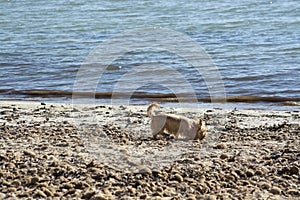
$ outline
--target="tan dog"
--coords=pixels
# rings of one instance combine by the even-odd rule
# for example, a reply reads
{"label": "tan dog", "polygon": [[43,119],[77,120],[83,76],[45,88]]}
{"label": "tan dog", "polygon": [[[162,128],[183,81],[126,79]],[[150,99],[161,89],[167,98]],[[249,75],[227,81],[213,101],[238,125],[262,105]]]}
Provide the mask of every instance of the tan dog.
{"label": "tan dog", "polygon": [[151,130],[154,137],[155,137],[160,134],[164,135],[165,131],[170,134],[172,134],[177,138],[180,136],[182,136],[189,139],[200,140],[204,138],[206,134],[207,130],[207,128],[205,125],[204,121],[200,118],[198,120],[194,120],[187,118],[183,116],[167,114],[159,114],[155,115],[152,110],[154,106],[155,107],[159,108],[160,106],[159,104],[155,103],[151,103],[148,108],[147,111],[148,116],[151,117]]}

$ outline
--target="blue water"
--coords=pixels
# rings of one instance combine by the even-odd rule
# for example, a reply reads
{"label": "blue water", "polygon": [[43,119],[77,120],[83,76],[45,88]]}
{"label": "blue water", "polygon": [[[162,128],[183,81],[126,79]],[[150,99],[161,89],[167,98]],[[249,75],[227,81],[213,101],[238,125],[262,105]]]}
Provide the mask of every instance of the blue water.
{"label": "blue water", "polygon": [[[115,36],[131,30],[149,28],[160,28],[173,30],[179,32],[197,42],[208,54],[217,68],[224,85],[226,96],[284,97],[292,100],[300,97],[300,2],[296,0],[278,1],[253,0],[233,1],[226,0],[214,1],[110,1],[82,0],[72,1],[68,0],[56,1],[51,0],[45,1],[38,0],[14,1],[0,1],[0,92],[0,99],[18,98],[17,94],[11,91],[38,90],[72,91],[78,70],[92,51],[104,42]],[[195,70],[183,59],[164,51],[132,51],[117,58],[111,65],[105,76],[96,88],[97,92],[107,92],[114,91],[114,86],[127,69],[134,69],[141,65],[153,67],[151,75],[139,73],[139,91],[150,93],[173,93],[170,89],[161,85],[148,84],[149,76],[163,82],[173,78],[164,71],[166,66],[171,66],[183,75],[195,90],[198,97],[205,97],[209,96],[208,88],[201,76],[194,76]],[[172,80],[175,85],[181,86],[180,81]],[[129,80],[128,84],[134,84],[135,80]],[[179,92],[185,93],[185,87]],[[127,44],[120,42],[120,46]]]}

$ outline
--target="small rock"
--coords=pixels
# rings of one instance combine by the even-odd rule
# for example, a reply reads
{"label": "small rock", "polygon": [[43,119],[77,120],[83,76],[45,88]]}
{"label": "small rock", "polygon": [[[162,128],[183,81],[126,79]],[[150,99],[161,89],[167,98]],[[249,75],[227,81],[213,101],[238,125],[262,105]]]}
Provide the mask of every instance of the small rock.
{"label": "small rock", "polygon": [[216,200],[216,196],[214,195],[207,195],[205,199],[206,200]]}
{"label": "small rock", "polygon": [[162,197],[162,194],[158,192],[155,192],[151,195],[154,197]]}
{"label": "small rock", "polygon": [[19,187],[21,184],[21,182],[17,180],[16,180],[11,183],[14,187]]}
{"label": "small rock", "polygon": [[108,198],[102,194],[96,194],[98,195],[94,195],[91,199],[92,200],[106,200],[110,199]]}
{"label": "small rock", "polygon": [[262,189],[269,190],[271,188],[271,184],[267,182],[261,182],[260,187]]}
{"label": "small rock", "polygon": [[[30,197],[30,194],[27,192],[23,192],[23,193],[16,195],[20,198],[23,198]],[[1,200],[1,195],[0,198]]]}
{"label": "small rock", "polygon": [[227,147],[226,143],[220,143],[218,144],[217,144],[216,148],[219,149],[227,149]]}
{"label": "small rock", "polygon": [[40,190],[36,190],[36,192],[34,196],[41,197],[42,198],[46,198],[47,196],[44,192]]}
{"label": "small rock", "polygon": [[73,112],[79,112],[81,110],[79,110],[75,108],[74,108],[70,111]]}
{"label": "small rock", "polygon": [[197,155],[195,155],[194,158],[195,161],[199,161],[200,159],[201,158]]}
{"label": "small rock", "polygon": [[281,189],[275,186],[269,191],[273,194],[276,195],[280,195],[281,193]]}
{"label": "small rock", "polygon": [[250,169],[246,171],[246,175],[247,177],[251,177],[254,176],[254,171]]}
{"label": "small rock", "polygon": [[261,171],[265,174],[267,174],[269,172],[268,168],[264,167],[261,167]]}
{"label": "small rock", "polygon": [[62,185],[61,188],[65,189],[69,189],[73,188],[73,185],[70,183],[66,183]]}
{"label": "small rock", "polygon": [[291,175],[295,175],[293,174],[298,175],[299,173],[299,168],[295,166],[290,167],[290,171],[289,169]]}
{"label": "small rock", "polygon": [[138,198],[143,199],[147,199],[148,195],[147,197],[147,194],[143,194]]}
{"label": "small rock", "polygon": [[144,167],[140,169],[139,172],[140,173],[151,175],[152,173],[152,172],[148,167]]}
{"label": "small rock", "polygon": [[49,189],[45,188],[43,188],[43,192],[49,197],[53,196],[53,194]]}
{"label": "small rock", "polygon": [[236,172],[232,171],[231,174],[235,179],[236,180],[238,180],[240,178],[238,174]]}
{"label": "small rock", "polygon": [[287,192],[288,194],[296,196],[296,195],[300,195],[300,191],[295,189],[289,189]]}
{"label": "small rock", "polygon": [[188,196],[187,200],[196,200],[196,199],[195,195],[192,195],[192,194]]}
{"label": "small rock", "polygon": [[36,153],[34,151],[27,149],[28,150],[24,150],[23,154],[24,152],[24,154],[29,156],[36,157]]}
{"label": "small rock", "polygon": [[39,177],[32,177],[30,181],[30,184],[34,185],[39,182]]}
{"label": "small rock", "polygon": [[263,171],[261,170],[257,170],[255,173],[255,175],[259,176],[263,175]]}
{"label": "small rock", "polygon": [[86,192],[82,195],[83,200],[84,199],[89,199],[96,194],[96,191],[92,190],[90,190]]}
{"label": "small rock", "polygon": [[162,187],[157,187],[156,190],[157,192],[162,193],[164,192],[162,191],[164,191]]}
{"label": "small rock", "polygon": [[69,189],[64,195],[70,195],[75,194],[76,190],[77,189],[71,188],[73,189]]}
{"label": "small rock", "polygon": [[0,192],[0,199],[3,199],[7,196],[5,194]]}
{"label": "small rock", "polygon": [[183,177],[179,174],[178,173],[174,175],[174,180],[178,180],[176,181],[181,182],[183,181]]}
{"label": "small rock", "polygon": [[222,154],[220,157],[222,160],[227,159],[228,159],[229,156],[226,154]]}
{"label": "small rock", "polygon": [[161,172],[157,169],[153,169],[152,172],[152,173],[154,176],[158,176],[160,173]]}
{"label": "small rock", "polygon": [[7,189],[7,192],[10,193],[16,193],[17,189],[18,188],[11,187]]}

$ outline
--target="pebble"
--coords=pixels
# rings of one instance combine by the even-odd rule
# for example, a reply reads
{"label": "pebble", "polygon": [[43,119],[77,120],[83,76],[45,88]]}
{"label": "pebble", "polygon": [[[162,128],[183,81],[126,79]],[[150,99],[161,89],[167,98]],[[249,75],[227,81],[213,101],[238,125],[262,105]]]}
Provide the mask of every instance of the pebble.
{"label": "pebble", "polygon": [[229,156],[226,154],[221,154],[220,157],[222,160],[227,159],[228,159]]}
{"label": "pebble", "polygon": [[88,190],[90,191],[86,191],[82,196],[83,199],[89,199],[96,194],[96,191],[94,190]]}
{"label": "pebble", "polygon": [[143,199],[147,199],[148,197],[148,195],[147,194],[143,194],[138,198]]}
{"label": "pebble", "polygon": [[151,194],[153,195],[151,196],[156,197],[162,197],[163,195],[159,192],[155,192]]}
{"label": "pebble", "polygon": [[275,195],[277,195],[281,194],[281,189],[275,186],[270,190],[270,194],[271,193]]}
{"label": "pebble", "polygon": [[189,195],[186,200],[196,200],[197,199],[195,195]]}
{"label": "pebble", "polygon": [[109,198],[102,194],[96,194],[98,195],[94,195],[91,199],[92,200],[109,200]]}
{"label": "pebble", "polygon": [[29,156],[36,157],[36,153],[34,151],[27,149],[23,151],[24,154]]}
{"label": "pebble", "polygon": [[216,147],[218,149],[227,149],[227,147],[226,143],[218,143]]}
{"label": "pebble", "polygon": [[21,185],[21,182],[17,180],[14,181],[10,184],[17,188],[18,187]]}
{"label": "pebble", "polygon": [[30,180],[30,184],[34,185],[39,182],[39,177],[32,177]]}
{"label": "pebble", "polygon": [[255,174],[253,170],[249,169],[246,171],[246,176],[249,177],[255,176],[253,175]]}
{"label": "pebble", "polygon": [[4,193],[0,192],[0,199],[4,199],[6,196]]}
{"label": "pebble", "polygon": [[151,175],[152,173],[152,172],[148,167],[144,167],[140,169],[139,172],[139,173],[144,174],[146,174]]}
{"label": "pebble", "polygon": [[183,177],[179,174],[178,173],[174,175],[174,180],[178,180],[176,181],[181,182],[183,181]]}
{"label": "pebble", "polygon": [[299,173],[299,168],[295,166],[290,167],[290,171],[289,169],[291,175],[295,175],[293,174],[298,175]]}
{"label": "pebble", "polygon": [[264,173],[262,174],[267,174],[269,171],[270,170],[266,167],[261,167],[261,169],[260,170]]}
{"label": "pebble", "polygon": [[263,175],[263,171],[261,170],[257,170],[256,172],[255,170],[255,175],[259,176]]}
{"label": "pebble", "polygon": [[290,189],[286,192],[291,195],[298,196],[300,195],[300,191],[296,189]]}
{"label": "pebble", "polygon": [[28,192],[24,192],[19,194],[18,195],[19,198],[23,198],[30,197],[30,194]]}
{"label": "pebble", "polygon": [[261,182],[260,184],[260,188],[267,190],[269,190],[271,188],[271,184],[267,182]]}
{"label": "pebble", "polygon": [[47,196],[44,192],[40,190],[36,190],[35,196],[43,198],[46,198]]}
{"label": "pebble", "polygon": [[205,200],[216,200],[218,198],[214,195],[207,195],[205,198]]}

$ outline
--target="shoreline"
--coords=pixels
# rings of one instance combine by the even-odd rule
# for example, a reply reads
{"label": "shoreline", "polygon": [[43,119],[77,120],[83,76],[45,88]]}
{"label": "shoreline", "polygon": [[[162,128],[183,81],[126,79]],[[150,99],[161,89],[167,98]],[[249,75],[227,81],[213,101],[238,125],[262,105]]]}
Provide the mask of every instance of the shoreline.
{"label": "shoreline", "polygon": [[124,197],[146,199],[176,197],[182,199],[222,199],[227,198],[268,199],[293,199],[299,195],[300,179],[300,158],[299,111],[237,110],[239,109],[189,108],[184,109],[165,107],[161,109],[163,112],[184,115],[191,118],[202,117],[206,122],[209,129],[207,137],[199,142],[167,138],[153,139],[150,132],[150,120],[146,115],[146,106],[104,105],[76,105],[48,102],[0,101],[0,125],[1,137],[0,164],[6,168],[1,168],[0,198],[29,197],[71,198],[96,199],[102,197],[108,199],[112,199]]}
{"label": "shoreline", "polygon": [[24,90],[2,89],[0,92],[1,96],[0,101],[25,101],[29,101],[62,102],[72,101],[72,99],[82,98],[83,99],[93,99],[99,104],[108,103],[111,99],[116,101],[125,102],[128,100],[132,100],[139,103],[144,104],[148,104],[153,101],[166,104],[186,103],[190,103],[195,104],[195,102],[203,104],[218,103],[225,104],[249,104],[249,107],[253,107],[258,106],[260,110],[264,106],[268,106],[270,105],[278,108],[282,108],[290,110],[294,108],[300,109],[300,98],[295,96],[275,96],[253,95],[241,95],[243,96],[229,95],[224,97],[204,96],[205,97],[195,96],[195,94],[181,93],[177,94],[169,93],[159,93],[137,92],[132,93],[120,92],[76,92],[72,91],[50,90]]}
{"label": "shoreline", "polygon": [[[153,102],[157,102],[162,105],[166,107],[179,108],[188,108],[192,109],[194,108],[211,109],[234,110],[232,109],[245,110],[251,110],[274,111],[300,112],[300,106],[298,102],[288,101],[281,103],[282,104],[267,102],[269,103],[259,102],[226,102],[220,103],[196,102],[198,103],[192,102],[193,103],[185,102],[178,102],[156,101],[150,99],[146,100],[129,99],[131,101],[124,99],[94,99],[86,99],[78,100],[78,103],[73,104],[85,104],[84,102],[90,102],[86,104],[91,105],[104,105],[108,106],[113,105],[128,105],[130,102],[129,106],[146,106]],[[64,104],[68,105],[72,104],[73,99],[65,98],[24,98],[19,99],[0,99],[0,103],[11,102],[20,102],[29,103],[33,102],[37,103],[41,103],[41,102],[49,104]],[[74,101],[77,102],[76,98]]]}

